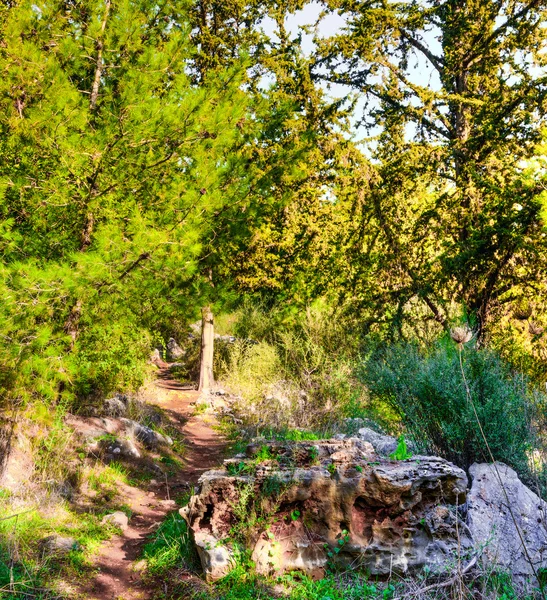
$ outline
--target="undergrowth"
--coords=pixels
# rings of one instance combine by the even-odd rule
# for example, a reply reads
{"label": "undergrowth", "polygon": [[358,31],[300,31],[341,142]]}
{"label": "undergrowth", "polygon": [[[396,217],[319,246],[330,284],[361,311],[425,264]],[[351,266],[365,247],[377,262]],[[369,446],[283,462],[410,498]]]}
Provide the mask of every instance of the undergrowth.
{"label": "undergrowth", "polygon": [[244,417],[246,424],[258,430],[271,430],[280,432],[291,430],[327,431],[344,416],[348,406],[359,407],[365,412],[367,404],[365,389],[358,381],[354,373],[359,353],[359,338],[347,332],[347,323],[336,320],[325,307],[318,304],[297,318],[287,322],[283,320],[282,314],[246,304],[240,309],[230,324],[236,341],[223,349],[220,362],[217,366],[217,376],[223,385],[239,397],[237,408]]}
{"label": "undergrowth", "polygon": [[[92,564],[90,558],[98,549],[101,543],[112,535],[117,530],[112,525],[100,523],[106,511],[94,513],[76,512],[65,502],[43,500],[40,506],[25,508],[16,505],[10,500],[0,501],[0,546],[0,599],[5,600],[17,600],[29,597],[39,599],[59,597],[57,589],[59,581],[76,578],[90,571]],[[51,535],[72,537],[77,543],[77,549],[72,550],[65,556],[48,555],[42,551],[41,540]]]}
{"label": "undergrowth", "polygon": [[173,512],[164,520],[151,539],[144,547],[143,556],[147,564],[147,571],[150,576],[160,576],[166,574],[171,568],[184,566],[191,571],[195,571],[199,563],[196,552],[191,541],[186,523],[178,512]]}

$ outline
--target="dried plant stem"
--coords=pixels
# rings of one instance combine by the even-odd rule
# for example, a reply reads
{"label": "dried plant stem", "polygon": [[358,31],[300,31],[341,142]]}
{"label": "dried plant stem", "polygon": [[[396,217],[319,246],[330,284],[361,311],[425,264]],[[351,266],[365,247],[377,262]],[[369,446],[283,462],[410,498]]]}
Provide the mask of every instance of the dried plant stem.
{"label": "dried plant stem", "polygon": [[33,508],[17,513],[13,514],[7,517],[4,517],[0,518],[0,521],[10,520],[11,519],[16,518],[20,516],[34,511],[35,510],[37,509]]}
{"label": "dried plant stem", "polygon": [[409,598],[421,596],[422,594],[439,589],[449,587],[459,580],[461,584],[461,578],[475,566],[477,561],[477,557],[473,557],[467,565],[455,575],[448,580],[421,588],[415,591],[409,592],[397,597],[393,598],[393,600],[401,600],[405,598]]}

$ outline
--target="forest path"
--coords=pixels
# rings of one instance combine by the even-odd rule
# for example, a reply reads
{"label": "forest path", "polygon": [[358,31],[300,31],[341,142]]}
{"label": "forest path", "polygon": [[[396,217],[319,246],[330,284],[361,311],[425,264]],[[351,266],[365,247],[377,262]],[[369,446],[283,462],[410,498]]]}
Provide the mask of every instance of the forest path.
{"label": "forest path", "polygon": [[163,590],[154,589],[142,582],[139,574],[134,567],[141,557],[143,547],[150,535],[168,514],[178,508],[172,498],[196,483],[202,472],[221,464],[226,450],[226,441],[213,429],[214,419],[209,415],[194,415],[193,404],[199,397],[199,392],[189,390],[172,378],[168,367],[159,370],[155,386],[157,393],[153,403],[165,410],[174,425],[184,436],[185,448],[183,469],[172,477],[158,482],[153,486],[132,487],[124,485],[119,495],[132,512],[128,528],[120,535],[115,536],[105,543],[93,561],[97,572],[78,593],[79,598],[89,600],[153,600],[162,596]]}

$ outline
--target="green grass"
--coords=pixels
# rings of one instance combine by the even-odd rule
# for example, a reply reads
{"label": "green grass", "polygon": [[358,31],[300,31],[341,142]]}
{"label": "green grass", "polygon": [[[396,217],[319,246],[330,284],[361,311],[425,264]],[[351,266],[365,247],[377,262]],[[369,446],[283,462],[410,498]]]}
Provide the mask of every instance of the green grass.
{"label": "green grass", "polygon": [[[169,597],[177,600],[182,597],[198,600],[305,600],[391,600],[396,597],[412,596],[424,600],[448,600],[454,597],[450,589],[434,590],[430,593],[415,595],[421,581],[415,579],[409,586],[409,580],[400,579],[395,582],[375,582],[362,573],[348,572],[328,572],[325,578],[317,581],[301,573],[295,572],[276,577],[266,577],[255,573],[248,558],[242,557],[228,575],[206,589]],[[482,588],[485,592],[484,600],[533,600],[539,596],[523,595],[515,590],[509,575],[490,575],[481,575],[479,580],[464,585],[462,598],[475,597],[475,591]]]}
{"label": "green grass", "polygon": [[[98,549],[102,542],[110,537],[114,531],[114,526],[101,524],[101,514],[75,513],[66,505],[59,504],[54,512],[44,515],[37,508],[0,522],[0,600],[11,600],[29,598],[42,599],[58,597],[52,590],[57,579],[78,577],[83,573],[88,572],[92,565],[90,557]],[[51,534],[73,537],[79,544],[81,549],[72,551],[64,557],[58,558],[43,556],[38,541]],[[5,504],[0,503],[0,514],[13,514],[17,512]]]}
{"label": "green grass", "polygon": [[154,534],[152,539],[145,546],[143,550],[143,557],[146,561],[148,573],[154,576],[160,576],[167,573],[171,569],[175,567],[185,567],[192,571],[199,565],[195,549],[191,542],[186,522],[177,512],[172,512],[163,522]]}
{"label": "green grass", "polygon": [[[91,557],[98,549],[102,542],[116,532],[115,526],[101,523],[102,517],[114,509],[111,505],[103,504],[104,498],[113,499],[118,495],[120,481],[127,481],[127,471],[121,464],[114,462],[107,466],[98,464],[80,471],[80,476],[86,478],[90,489],[100,493],[100,504],[85,512],[74,510],[68,501],[44,495],[41,501],[20,498],[0,490],[0,515],[14,517],[0,521],[0,600],[30,598],[59,598],[53,590],[59,579],[75,579],[88,572],[92,567]],[[62,557],[47,557],[41,553],[40,540],[53,534],[75,538],[81,549],[75,550]],[[119,509],[130,514],[130,508],[122,505]]]}
{"label": "green grass", "polygon": [[194,409],[194,415],[199,415],[205,413],[209,407],[210,406],[206,403],[205,402],[201,403],[195,404]]}
{"label": "green grass", "polygon": [[270,578],[258,575],[243,562],[235,567],[231,573],[215,584],[209,592],[202,592],[194,596],[195,600],[273,600],[281,597],[292,600],[389,600],[392,596],[392,588],[380,588],[363,577],[354,574],[338,575],[329,575],[324,579],[316,581],[300,573],[289,574],[276,578]]}

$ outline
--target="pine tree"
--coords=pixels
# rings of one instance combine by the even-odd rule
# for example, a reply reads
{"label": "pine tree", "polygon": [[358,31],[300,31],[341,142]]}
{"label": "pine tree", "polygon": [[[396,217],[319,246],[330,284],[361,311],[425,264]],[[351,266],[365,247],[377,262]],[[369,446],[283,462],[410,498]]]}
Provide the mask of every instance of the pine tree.
{"label": "pine tree", "polygon": [[534,156],[546,115],[547,79],[545,75],[545,5],[534,0],[501,3],[492,1],[446,0],[439,2],[351,2],[332,0],[325,4],[347,20],[347,29],[330,39],[321,40],[314,71],[317,80],[341,83],[362,94],[367,103],[362,122],[379,138],[374,152],[378,167],[377,184],[370,198],[370,214],[387,259],[382,266],[368,262],[363,269],[381,269],[386,274],[379,301],[385,302],[390,295],[394,318],[405,310],[404,306],[418,297],[436,319],[447,327],[451,302],[461,303],[476,319],[481,340],[493,314],[504,303],[513,302],[515,292],[529,294],[540,282],[538,275],[547,256],[539,219],[540,198],[544,182],[525,173],[525,164]]}
{"label": "pine tree", "polygon": [[128,2],[112,4],[105,0],[68,3],[22,3],[9,9],[2,26],[0,101],[1,152],[0,197],[2,270],[0,282],[5,301],[0,311],[0,328],[7,343],[2,346],[3,386],[12,397],[40,394],[52,400],[84,393],[104,393],[116,385],[137,384],[141,373],[137,366],[149,352],[151,332],[170,315],[192,310],[203,289],[200,264],[203,246],[214,233],[216,215],[238,201],[245,187],[241,151],[244,141],[239,125],[247,117],[249,104],[241,85],[246,65],[238,61],[196,86],[186,68],[196,53],[189,40],[189,17],[181,3]]}

